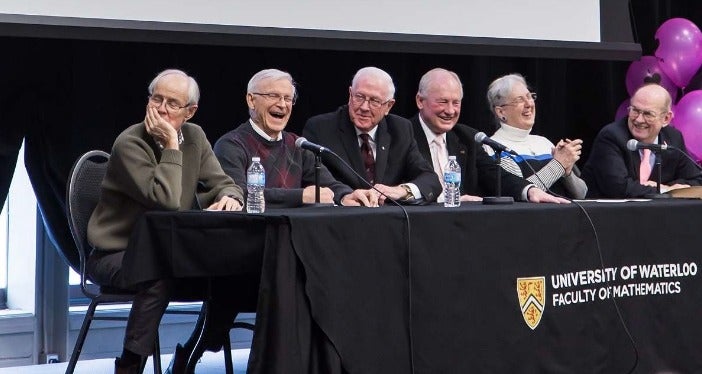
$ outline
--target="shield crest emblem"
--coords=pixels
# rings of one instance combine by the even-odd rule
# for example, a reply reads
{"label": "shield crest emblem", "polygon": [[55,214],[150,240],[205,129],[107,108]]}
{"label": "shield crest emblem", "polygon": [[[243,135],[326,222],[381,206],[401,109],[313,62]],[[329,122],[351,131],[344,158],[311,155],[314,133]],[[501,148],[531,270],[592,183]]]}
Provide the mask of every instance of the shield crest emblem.
{"label": "shield crest emblem", "polygon": [[545,277],[529,277],[527,278],[517,278],[516,286],[517,290],[519,303],[522,315],[527,325],[533,330],[539,325],[545,306],[546,294]]}

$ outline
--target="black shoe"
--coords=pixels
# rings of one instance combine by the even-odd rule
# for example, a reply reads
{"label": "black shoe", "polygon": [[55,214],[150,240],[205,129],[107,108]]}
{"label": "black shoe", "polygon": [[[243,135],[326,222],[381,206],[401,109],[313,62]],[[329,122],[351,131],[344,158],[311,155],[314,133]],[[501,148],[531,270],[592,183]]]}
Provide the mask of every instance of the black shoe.
{"label": "black shoe", "polygon": [[224,343],[224,339],[229,339],[229,332],[227,329],[225,333],[211,334],[213,333],[207,334],[207,332],[203,338],[203,346],[205,350],[212,352],[219,352],[223,347]]}
{"label": "black shoe", "polygon": [[177,344],[176,348],[168,367],[163,374],[181,374],[185,372],[186,367],[187,363],[188,353],[184,347],[181,344]]}
{"label": "black shoe", "polygon": [[140,361],[128,366],[121,364],[120,358],[115,358],[115,374],[141,374],[143,368]]}

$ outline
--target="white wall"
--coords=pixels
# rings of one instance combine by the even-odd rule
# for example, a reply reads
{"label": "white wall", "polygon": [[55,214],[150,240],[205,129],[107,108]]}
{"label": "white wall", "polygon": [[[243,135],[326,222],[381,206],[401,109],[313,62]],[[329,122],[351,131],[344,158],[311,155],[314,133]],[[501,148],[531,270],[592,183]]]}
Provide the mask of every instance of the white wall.
{"label": "white wall", "polygon": [[7,268],[8,272],[7,299],[8,308],[20,310],[33,314],[35,310],[35,298],[36,246],[36,224],[37,210],[36,199],[24,165],[24,144],[19,152],[17,163],[9,192],[7,205],[9,221],[8,246],[8,257]]}

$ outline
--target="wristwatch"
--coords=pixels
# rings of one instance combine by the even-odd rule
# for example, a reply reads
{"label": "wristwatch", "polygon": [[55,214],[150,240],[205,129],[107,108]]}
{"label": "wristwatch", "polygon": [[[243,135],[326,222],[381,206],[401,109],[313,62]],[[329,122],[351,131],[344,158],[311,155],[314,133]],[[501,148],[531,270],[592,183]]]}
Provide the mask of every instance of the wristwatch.
{"label": "wristwatch", "polygon": [[406,191],[406,195],[401,199],[405,200],[409,200],[414,198],[414,195],[411,189],[408,185],[404,184],[401,184],[400,187],[401,187]]}

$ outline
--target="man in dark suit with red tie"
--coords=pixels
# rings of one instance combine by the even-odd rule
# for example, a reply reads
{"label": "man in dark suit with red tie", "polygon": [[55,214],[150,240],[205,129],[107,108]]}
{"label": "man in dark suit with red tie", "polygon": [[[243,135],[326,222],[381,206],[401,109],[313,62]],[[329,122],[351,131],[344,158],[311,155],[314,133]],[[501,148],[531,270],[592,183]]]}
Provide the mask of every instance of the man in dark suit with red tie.
{"label": "man in dark suit with red tie", "polygon": [[[419,113],[409,120],[412,122],[414,136],[421,154],[432,164],[436,174],[441,175],[448,162],[448,155],[455,155],[462,171],[461,190],[461,201],[479,201],[483,195],[497,196],[496,185],[498,167],[495,162],[474,139],[477,130],[458,122],[463,94],[461,82],[456,73],[440,68],[429,70],[421,79],[416,97]],[[502,190],[501,195],[511,196],[516,200],[539,202],[566,202],[561,199],[547,194],[524,179],[500,169]],[[442,196],[438,201],[444,201]]]}
{"label": "man in dark suit with red tie", "polygon": [[[315,116],[309,119],[304,127],[303,134],[309,141],[320,144],[330,149],[338,155],[360,175],[384,194],[379,200],[383,202],[386,196],[392,199],[410,202],[434,202],[441,192],[441,184],[431,165],[421,155],[412,134],[411,125],[407,119],[389,113],[395,101],[393,97],[395,89],[392,79],[385,71],[374,67],[367,67],[359,70],[354,77],[349,92],[348,104],[340,107],[337,111]],[[329,154],[323,154],[323,162],[336,178],[355,189],[368,188],[368,184],[357,176],[337,159]]]}
{"label": "man in dark suit with red tie", "polygon": [[[661,192],[692,186],[702,185],[702,173],[695,163],[680,152],[687,152],[681,132],[669,125],[674,116],[671,110],[671,97],[665,88],[656,84],[647,84],[638,89],[631,98],[627,117],[603,127],[595,139],[582,175],[588,186],[588,196],[595,197],[622,198],[634,198],[656,193],[657,173],[654,167],[656,157],[661,157]],[[676,148],[680,151],[668,150],[657,156],[646,149],[630,151],[627,147],[627,143],[631,138],[643,143],[666,145]]]}

